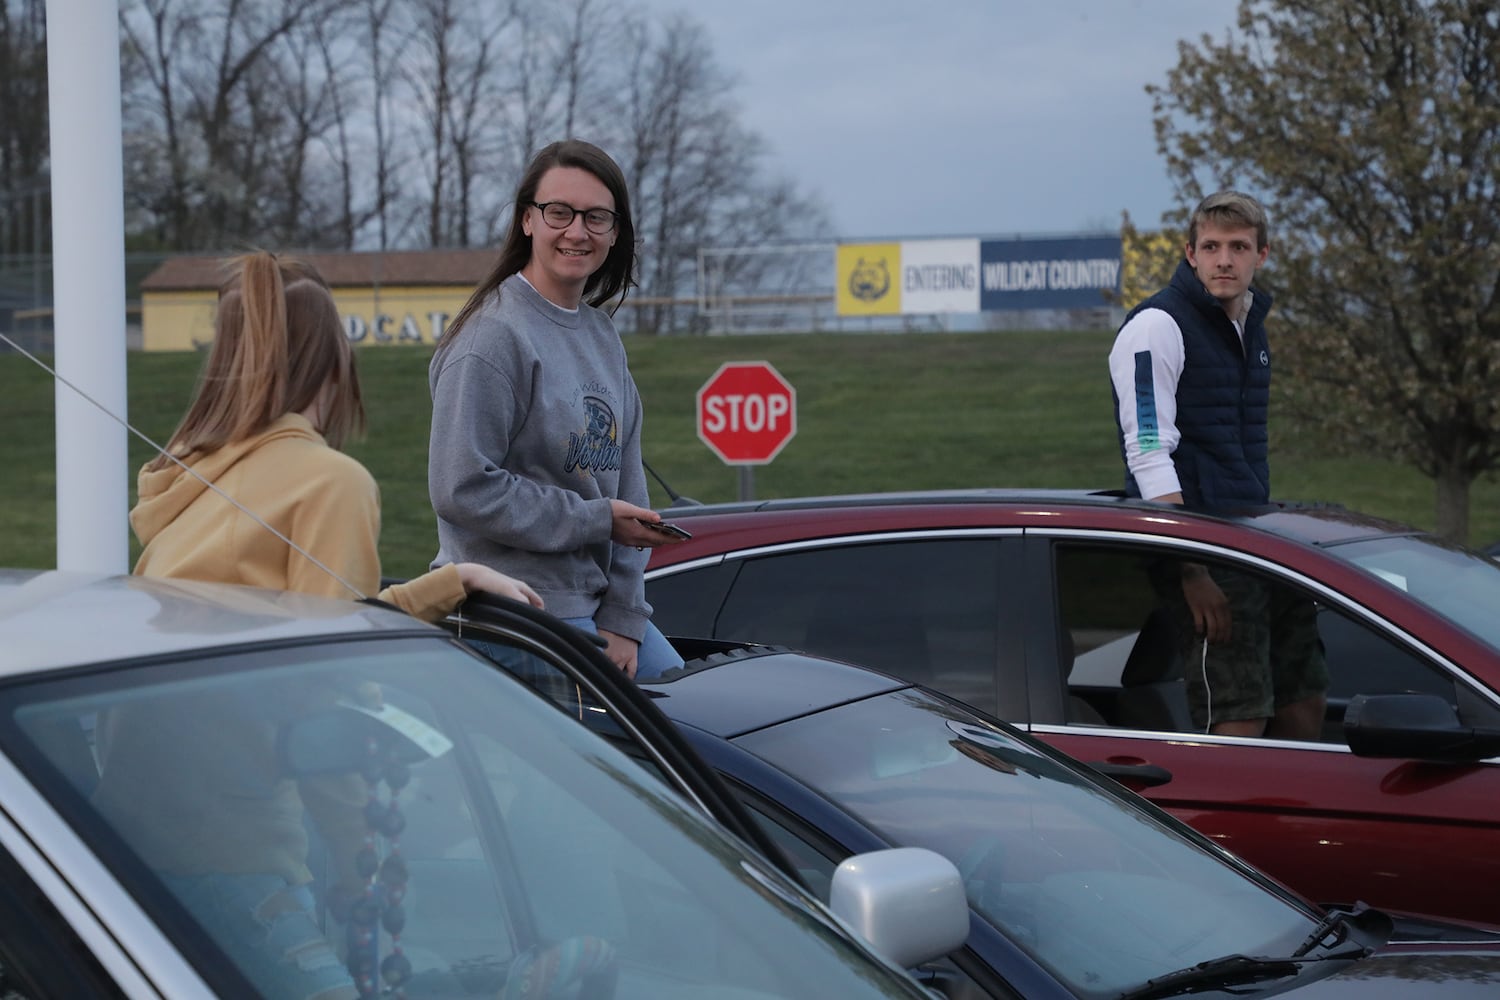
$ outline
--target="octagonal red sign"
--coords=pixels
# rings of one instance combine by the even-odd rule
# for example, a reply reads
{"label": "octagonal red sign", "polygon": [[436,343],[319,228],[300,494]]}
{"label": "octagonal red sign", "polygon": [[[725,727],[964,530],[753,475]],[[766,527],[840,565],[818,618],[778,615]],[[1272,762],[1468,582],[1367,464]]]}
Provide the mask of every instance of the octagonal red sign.
{"label": "octagonal red sign", "polygon": [[768,362],[725,362],[697,392],[697,430],[699,438],[726,463],[736,465],[757,465],[769,463],[796,433],[796,396],[793,386]]}

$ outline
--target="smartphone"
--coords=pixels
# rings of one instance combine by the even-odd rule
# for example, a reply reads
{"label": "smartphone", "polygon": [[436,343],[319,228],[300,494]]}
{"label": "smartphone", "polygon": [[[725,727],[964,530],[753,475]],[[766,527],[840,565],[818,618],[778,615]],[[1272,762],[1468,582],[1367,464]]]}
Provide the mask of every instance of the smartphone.
{"label": "smartphone", "polygon": [[639,523],[652,530],[680,539],[688,539],[692,537],[691,532],[675,524],[664,521],[660,522],[652,522],[640,519]]}

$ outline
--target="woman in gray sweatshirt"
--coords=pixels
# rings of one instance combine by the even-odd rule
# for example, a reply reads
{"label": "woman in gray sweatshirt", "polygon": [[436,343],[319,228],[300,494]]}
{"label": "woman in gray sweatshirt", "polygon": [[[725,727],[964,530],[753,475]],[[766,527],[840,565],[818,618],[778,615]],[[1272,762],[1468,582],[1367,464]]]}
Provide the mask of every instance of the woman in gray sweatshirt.
{"label": "woman in gray sweatshirt", "polygon": [[577,139],[547,145],[530,163],[516,193],[513,217],[496,266],[468,300],[441,339],[428,373],[433,405],[429,460],[429,492],[438,522],[439,550],[432,565],[465,561],[485,564],[530,582],[553,614],[604,637],[610,658],[631,676],[650,677],[683,663],[651,621],[642,579],[649,548],[674,540],[645,524],[661,521],[649,504],[640,446],[642,407],[618,332],[602,306],[634,285],[634,230],[622,171],[602,149]]}

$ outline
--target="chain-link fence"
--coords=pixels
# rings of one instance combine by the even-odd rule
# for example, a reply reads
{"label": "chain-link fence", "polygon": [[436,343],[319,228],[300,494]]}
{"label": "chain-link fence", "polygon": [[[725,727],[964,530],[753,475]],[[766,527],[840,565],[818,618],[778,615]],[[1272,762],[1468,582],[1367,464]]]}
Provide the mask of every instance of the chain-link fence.
{"label": "chain-link fence", "polygon": [[[53,352],[54,314],[53,285],[54,263],[51,254],[0,254],[0,331],[28,351],[49,354]],[[142,343],[140,282],[170,255],[150,252],[150,254],[126,254],[126,341],[128,349],[138,349]],[[0,352],[11,350],[9,346],[0,341]]]}

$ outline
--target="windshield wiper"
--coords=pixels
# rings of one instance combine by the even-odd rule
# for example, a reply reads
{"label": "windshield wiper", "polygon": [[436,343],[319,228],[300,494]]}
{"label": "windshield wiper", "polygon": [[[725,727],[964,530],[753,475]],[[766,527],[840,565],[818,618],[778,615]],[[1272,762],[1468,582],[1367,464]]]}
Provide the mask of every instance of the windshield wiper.
{"label": "windshield wiper", "polygon": [[[1383,940],[1391,935],[1391,921],[1383,912],[1371,908],[1361,901],[1356,903],[1349,909],[1329,909],[1310,934],[1294,952],[1291,957],[1300,958],[1307,955],[1326,940],[1336,930],[1343,931],[1349,928],[1376,933]],[[1365,944],[1355,941],[1360,954],[1371,950]],[[1328,947],[1340,944],[1349,936],[1345,933]],[[1329,954],[1321,957],[1335,958],[1340,956]]]}
{"label": "windshield wiper", "polygon": [[1321,943],[1331,934],[1342,927],[1349,916],[1347,912],[1339,910],[1329,910],[1319,922],[1308,936],[1293,953],[1294,957],[1304,956]]}
{"label": "windshield wiper", "polygon": [[1298,975],[1302,964],[1317,960],[1308,958],[1258,958],[1235,954],[1214,959],[1149,980],[1140,986],[1121,995],[1120,1000],[1143,1000],[1199,992]]}
{"label": "windshield wiper", "polygon": [[1359,902],[1350,909],[1329,909],[1312,931],[1290,956],[1282,958],[1256,957],[1234,954],[1211,960],[1149,980],[1140,986],[1123,994],[1118,1000],[1146,1000],[1294,976],[1299,973],[1302,965],[1331,960],[1357,957],[1369,951],[1370,947],[1357,940],[1353,940],[1354,950],[1335,953],[1330,950],[1316,956],[1309,953],[1321,946],[1336,931],[1343,931],[1338,940],[1328,945],[1329,949],[1345,942],[1348,930],[1383,932],[1382,941],[1390,935],[1390,917]]}

